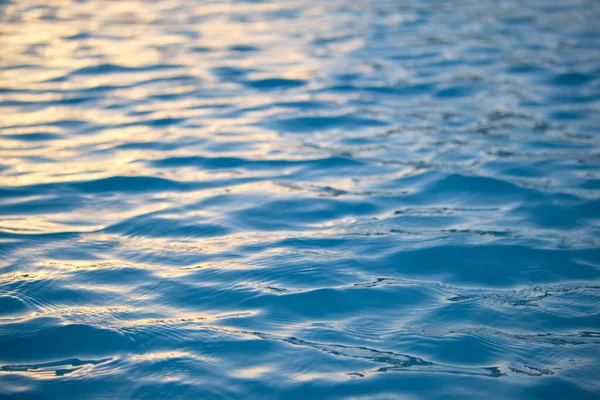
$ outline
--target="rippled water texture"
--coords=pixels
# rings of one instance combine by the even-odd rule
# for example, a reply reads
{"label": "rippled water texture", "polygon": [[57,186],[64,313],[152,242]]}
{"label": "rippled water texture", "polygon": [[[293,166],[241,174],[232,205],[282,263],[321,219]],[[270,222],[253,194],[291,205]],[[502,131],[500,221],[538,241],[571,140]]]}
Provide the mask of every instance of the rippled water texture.
{"label": "rippled water texture", "polygon": [[595,398],[600,386],[600,1],[384,1],[380,0],[224,1],[178,0],[150,1],[18,0],[0,4],[0,397],[13,399],[336,398]]}

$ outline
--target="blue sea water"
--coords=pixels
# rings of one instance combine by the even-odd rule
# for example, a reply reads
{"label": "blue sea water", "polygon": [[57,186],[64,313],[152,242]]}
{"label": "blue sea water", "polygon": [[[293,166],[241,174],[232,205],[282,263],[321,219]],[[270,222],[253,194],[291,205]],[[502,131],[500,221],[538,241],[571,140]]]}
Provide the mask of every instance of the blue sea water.
{"label": "blue sea water", "polygon": [[589,0],[446,0],[149,1],[13,0],[0,3],[0,399],[284,399],[598,398],[600,387],[600,2]]}

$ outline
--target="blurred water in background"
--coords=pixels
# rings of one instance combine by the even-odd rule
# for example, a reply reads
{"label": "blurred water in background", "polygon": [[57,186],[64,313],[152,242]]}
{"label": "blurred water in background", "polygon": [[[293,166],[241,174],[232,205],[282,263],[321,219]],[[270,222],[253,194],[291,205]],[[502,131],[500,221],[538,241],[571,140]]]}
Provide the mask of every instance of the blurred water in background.
{"label": "blurred water in background", "polygon": [[19,0],[0,3],[0,397],[13,399],[186,398],[594,398],[600,390],[600,3],[595,1],[508,0],[412,1],[355,0],[247,1],[164,0],[160,1]]}

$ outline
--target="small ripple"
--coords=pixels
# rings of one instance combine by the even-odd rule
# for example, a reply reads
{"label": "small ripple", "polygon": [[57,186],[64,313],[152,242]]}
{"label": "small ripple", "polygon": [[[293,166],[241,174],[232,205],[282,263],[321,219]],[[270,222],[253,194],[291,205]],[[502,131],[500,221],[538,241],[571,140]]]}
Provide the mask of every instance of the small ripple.
{"label": "small ripple", "polygon": [[46,374],[50,373],[56,376],[64,376],[79,370],[87,365],[95,366],[112,360],[112,358],[101,359],[97,360],[81,360],[76,358],[74,359],[70,359],[48,363],[38,364],[8,365],[0,366],[0,371],[11,372],[21,372],[32,373],[38,375]]}
{"label": "small ripple", "polygon": [[387,126],[386,122],[377,119],[358,117],[347,115],[341,116],[302,117],[288,118],[282,118],[268,124],[268,126],[280,131],[294,133],[303,133],[334,129],[342,129],[351,130],[362,129],[370,127],[378,127]]}
{"label": "small ripple", "polygon": [[305,81],[296,79],[272,78],[268,78],[266,79],[262,79],[243,81],[245,85],[255,89],[263,90],[280,89],[297,88],[305,85],[307,83]]}

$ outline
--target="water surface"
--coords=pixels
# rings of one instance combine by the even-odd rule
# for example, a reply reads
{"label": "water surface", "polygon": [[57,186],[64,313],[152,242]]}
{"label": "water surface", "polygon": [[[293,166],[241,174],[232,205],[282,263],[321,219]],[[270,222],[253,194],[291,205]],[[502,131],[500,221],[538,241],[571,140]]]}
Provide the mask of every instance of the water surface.
{"label": "water surface", "polygon": [[304,0],[298,1],[63,1],[19,0],[0,3],[0,346],[0,397],[13,399],[196,398],[595,398],[600,388],[600,3],[591,0],[461,1]]}

